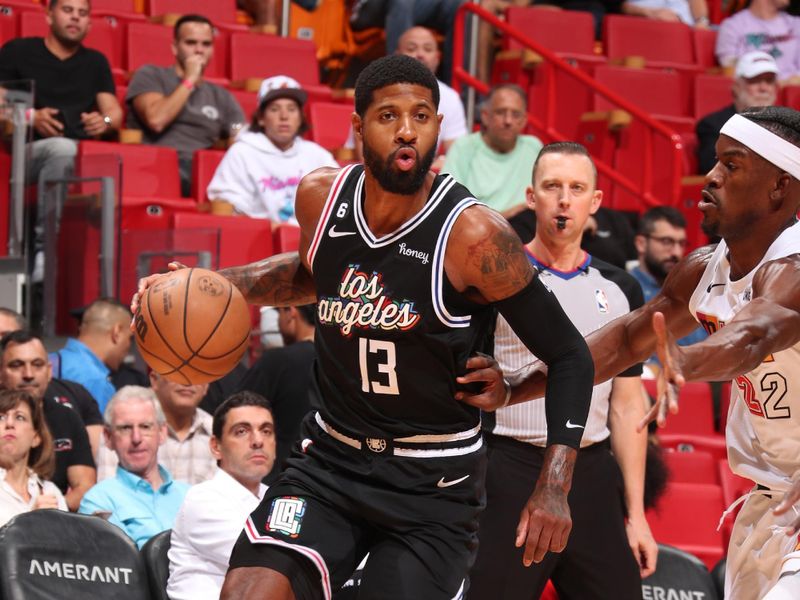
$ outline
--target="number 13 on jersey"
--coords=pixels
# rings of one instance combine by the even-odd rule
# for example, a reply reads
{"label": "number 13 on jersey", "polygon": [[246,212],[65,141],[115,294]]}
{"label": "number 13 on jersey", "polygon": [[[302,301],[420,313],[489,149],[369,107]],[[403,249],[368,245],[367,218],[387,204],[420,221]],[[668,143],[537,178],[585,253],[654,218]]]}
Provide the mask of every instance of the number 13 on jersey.
{"label": "number 13 on jersey", "polygon": [[[359,338],[359,362],[362,385],[362,392],[392,395],[399,395],[398,382],[396,370],[396,350],[394,342],[389,341]],[[375,380],[370,380],[370,365],[375,365],[375,369],[379,374],[384,375],[383,381]]]}

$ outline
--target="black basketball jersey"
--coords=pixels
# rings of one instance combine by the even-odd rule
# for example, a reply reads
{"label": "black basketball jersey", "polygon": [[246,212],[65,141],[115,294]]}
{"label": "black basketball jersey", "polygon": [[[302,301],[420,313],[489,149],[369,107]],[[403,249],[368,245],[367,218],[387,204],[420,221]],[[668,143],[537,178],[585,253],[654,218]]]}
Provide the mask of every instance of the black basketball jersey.
{"label": "black basketball jersey", "polygon": [[359,165],[344,168],[336,178],[323,209],[308,255],[318,296],[316,343],[318,358],[315,387],[320,414],[327,421],[358,434],[396,437],[466,431],[480,422],[477,409],[455,400],[456,376],[465,373],[465,362],[476,350],[484,350],[491,328],[493,309],[470,301],[454,290],[444,271],[444,256],[451,228],[462,211],[478,202],[448,174],[436,177],[424,208],[394,232],[376,239],[364,218],[364,167]]}

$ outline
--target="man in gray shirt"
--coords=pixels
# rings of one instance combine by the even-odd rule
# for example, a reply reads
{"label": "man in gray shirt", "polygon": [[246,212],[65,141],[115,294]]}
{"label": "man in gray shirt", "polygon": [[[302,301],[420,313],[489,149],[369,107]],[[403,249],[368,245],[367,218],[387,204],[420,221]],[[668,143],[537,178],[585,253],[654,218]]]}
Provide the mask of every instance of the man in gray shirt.
{"label": "man in gray shirt", "polygon": [[203,80],[203,73],[213,56],[213,26],[207,18],[199,15],[185,15],[175,23],[172,49],[176,59],[175,65],[168,67],[146,65],[137,70],[127,91],[126,100],[129,106],[127,127],[143,130],[143,143],[177,148],[179,156],[182,193],[188,197],[190,188],[192,157],[195,151],[213,146],[216,141],[232,136],[244,121],[243,112],[233,96],[223,88]]}

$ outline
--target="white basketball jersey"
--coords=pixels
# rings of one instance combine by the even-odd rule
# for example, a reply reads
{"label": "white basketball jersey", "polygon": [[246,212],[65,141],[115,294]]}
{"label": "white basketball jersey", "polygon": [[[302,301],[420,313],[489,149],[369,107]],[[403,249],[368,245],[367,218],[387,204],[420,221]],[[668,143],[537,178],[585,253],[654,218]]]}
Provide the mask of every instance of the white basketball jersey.
{"label": "white basketball jersey", "polygon": [[[785,350],[767,356],[757,368],[734,379],[726,433],[729,463],[734,472],[771,489],[785,491],[798,472],[800,452],[800,343]],[[750,273],[736,281],[730,281],[730,265],[727,258],[727,247],[724,241],[719,244],[690,300],[689,307],[692,314],[710,334],[725,326],[752,299],[752,281],[757,270],[767,262],[800,253],[800,224],[795,224],[783,232],[772,244],[761,261]]]}

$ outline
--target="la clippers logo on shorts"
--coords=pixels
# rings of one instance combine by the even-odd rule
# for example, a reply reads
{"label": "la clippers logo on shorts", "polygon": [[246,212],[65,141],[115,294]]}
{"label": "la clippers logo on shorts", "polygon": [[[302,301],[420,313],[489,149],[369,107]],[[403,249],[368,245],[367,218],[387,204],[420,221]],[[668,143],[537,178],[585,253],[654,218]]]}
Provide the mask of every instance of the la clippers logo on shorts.
{"label": "la clippers logo on shorts", "polygon": [[272,504],[266,527],[270,531],[274,531],[287,535],[292,538],[296,538],[300,532],[302,519],[305,511],[305,500],[295,497],[283,497],[274,499]]}

